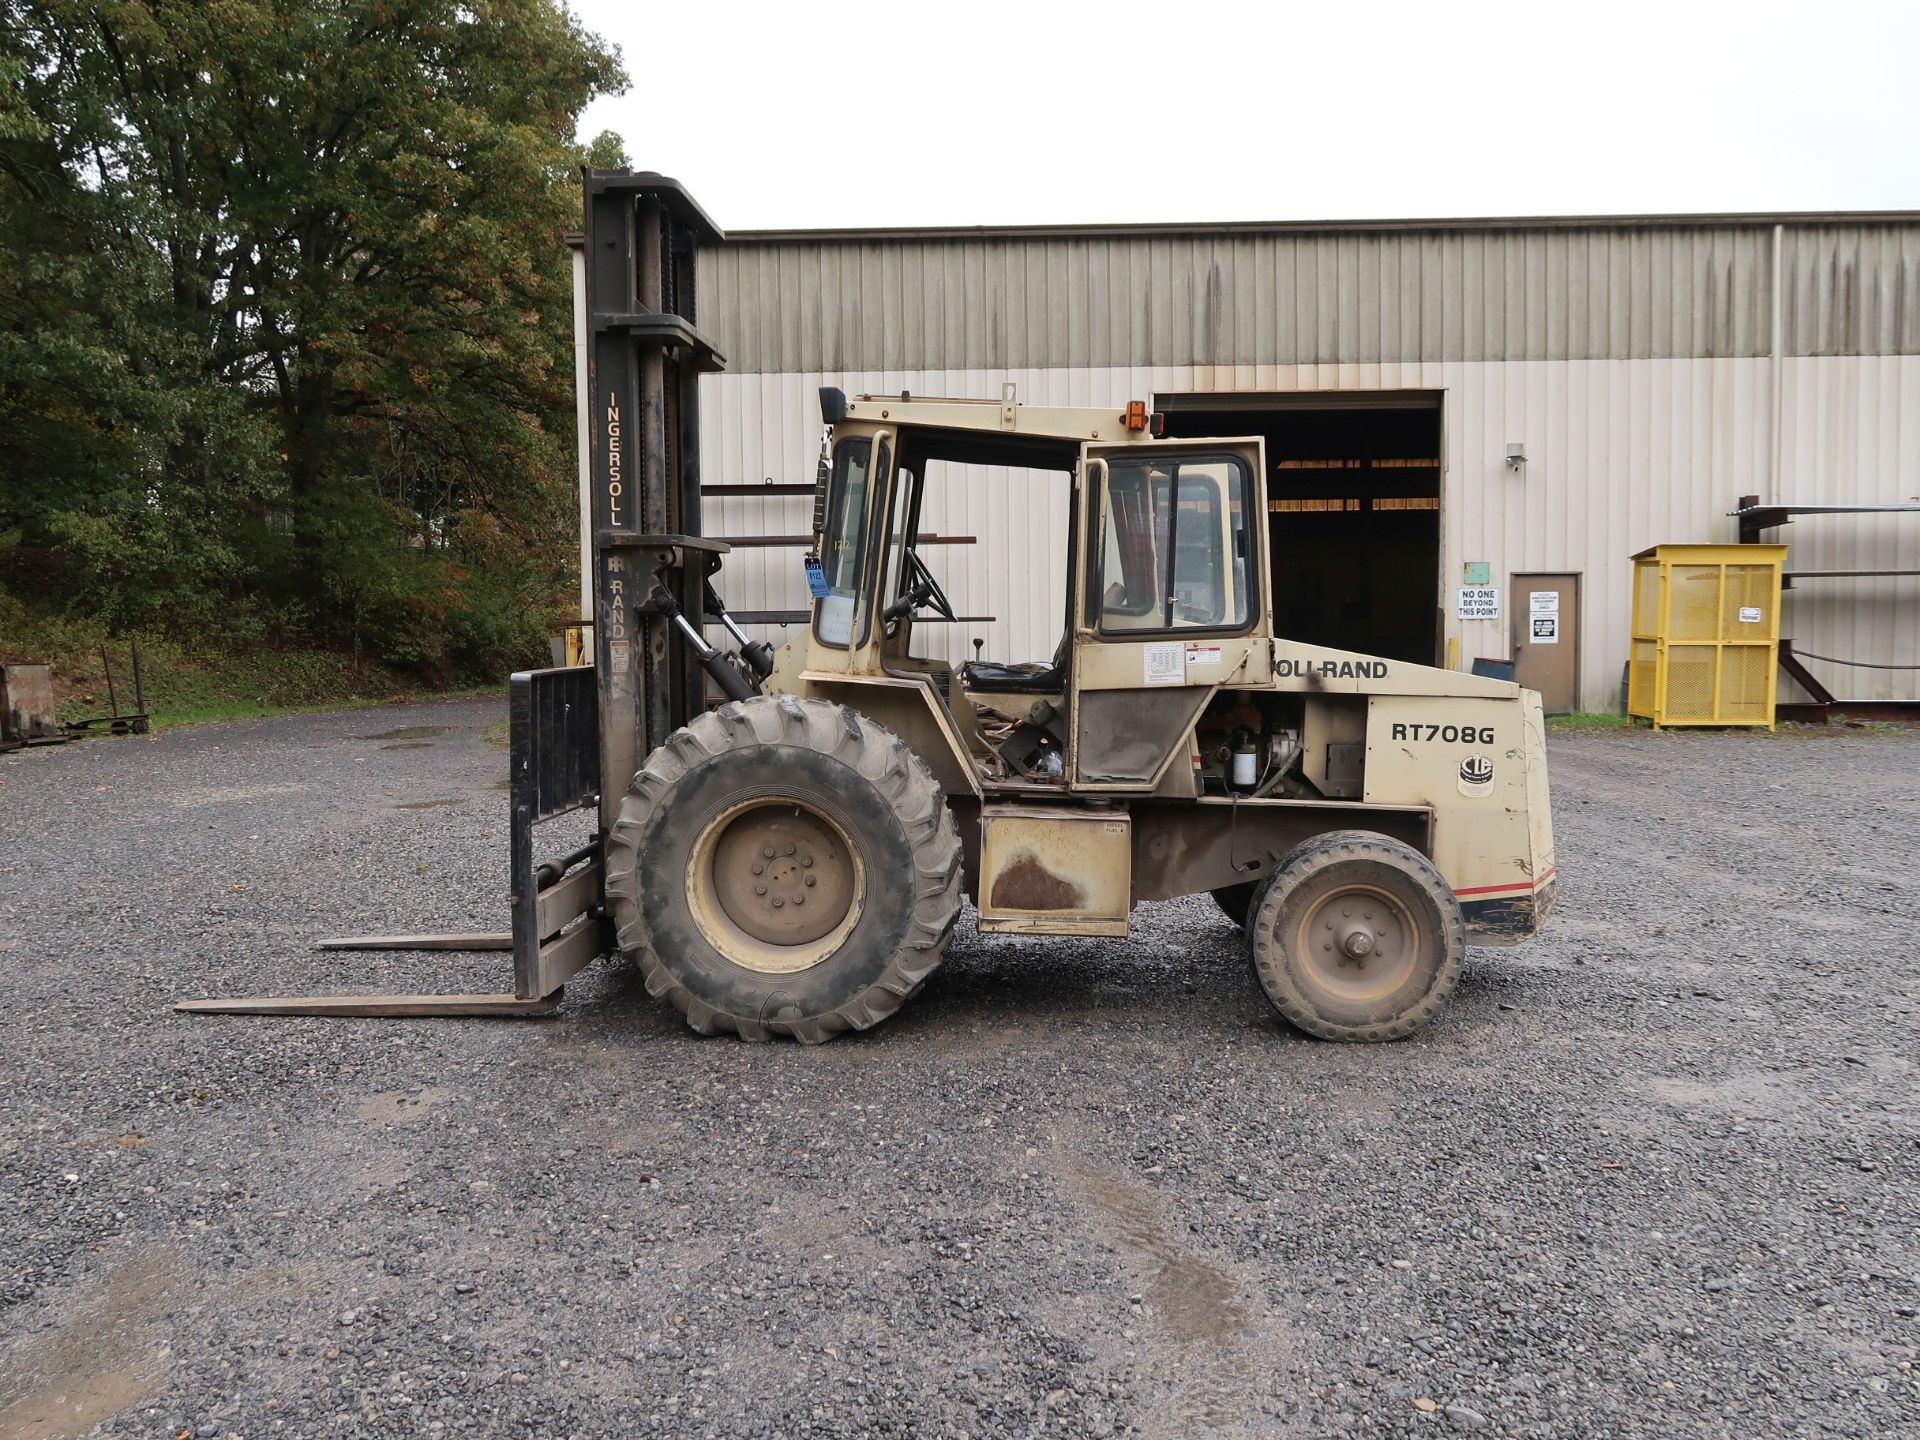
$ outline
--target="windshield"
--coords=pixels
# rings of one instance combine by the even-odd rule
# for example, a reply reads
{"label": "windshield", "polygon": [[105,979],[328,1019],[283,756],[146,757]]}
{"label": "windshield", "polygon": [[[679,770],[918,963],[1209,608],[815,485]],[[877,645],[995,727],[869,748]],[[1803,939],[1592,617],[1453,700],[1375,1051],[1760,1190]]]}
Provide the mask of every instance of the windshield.
{"label": "windshield", "polygon": [[848,646],[858,623],[864,629],[864,596],[860,584],[872,475],[872,442],[865,438],[848,438],[836,446],[820,558],[826,589],[816,612],[816,634],[825,644]]}
{"label": "windshield", "polygon": [[1105,489],[1099,617],[1103,633],[1193,628],[1210,629],[1239,628],[1247,623],[1248,596],[1245,557],[1249,552],[1245,467],[1229,456],[1181,456],[1113,460]]}

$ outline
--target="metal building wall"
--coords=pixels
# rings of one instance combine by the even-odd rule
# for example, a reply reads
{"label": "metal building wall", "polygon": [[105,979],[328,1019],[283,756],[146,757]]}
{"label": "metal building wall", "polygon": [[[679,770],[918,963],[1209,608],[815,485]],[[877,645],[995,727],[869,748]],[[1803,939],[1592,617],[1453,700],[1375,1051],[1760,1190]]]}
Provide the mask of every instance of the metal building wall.
{"label": "metal building wall", "polygon": [[1651,230],[1574,229],[1368,230],[900,240],[745,242],[702,261],[700,315],[737,372],[1064,369],[1200,364],[1235,365],[1742,356],[1769,353],[1769,230],[1671,227]]}
{"label": "metal building wall", "polygon": [[[703,266],[700,312],[732,369],[703,383],[705,475],[729,482],[810,479],[818,437],[817,388],[997,397],[1005,380],[1033,403],[1112,405],[1172,392],[1434,389],[1444,391],[1443,576],[1450,586],[1465,560],[1488,560],[1504,587],[1515,571],[1581,572],[1581,705],[1613,710],[1627,649],[1628,555],[1654,542],[1735,538],[1727,512],[1740,493],[1818,503],[1911,499],[1920,485],[1920,221],[1790,226],[1782,230],[1780,480],[1774,483],[1772,226],[1766,225],[1434,229],[749,242],[732,244]],[[1014,660],[1048,655],[1060,631],[1065,490],[1040,476],[1006,476],[947,494],[925,528],[979,539],[932,553],[959,611],[997,620],[939,631],[948,659],[968,658],[976,635],[990,657]],[[1785,629],[1805,651],[1888,664],[1920,664],[1920,580],[1807,581],[1789,594]],[[1797,568],[1920,568],[1920,519],[1802,520],[1785,532]],[[725,570],[729,604],[747,610],[803,607],[798,549],[736,551]],[[809,520],[805,498],[715,499],[708,529],[721,534],[801,532]],[[1920,672],[1815,667],[1838,693],[1863,698],[1920,698]],[[1506,623],[1448,619],[1464,657],[1509,654]],[[1530,463],[1516,476],[1503,463],[1507,442],[1525,442]]]}

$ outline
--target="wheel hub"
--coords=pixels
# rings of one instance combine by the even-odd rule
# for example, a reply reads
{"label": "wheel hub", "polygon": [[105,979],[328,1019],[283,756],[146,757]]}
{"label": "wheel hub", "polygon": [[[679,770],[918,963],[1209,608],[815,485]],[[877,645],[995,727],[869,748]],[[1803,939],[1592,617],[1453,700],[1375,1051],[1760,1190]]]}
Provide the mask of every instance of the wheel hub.
{"label": "wheel hub", "polygon": [[1300,932],[1300,950],[1310,972],[1319,983],[1349,999],[1359,1000],[1390,993],[1408,978],[1416,962],[1418,945],[1417,925],[1400,904],[1389,895],[1365,886],[1330,891],[1314,906]]}
{"label": "wheel hub", "polygon": [[845,844],[830,821],[806,808],[789,802],[747,809],[724,821],[712,847],[711,880],[716,907],[729,922],[757,941],[780,946],[805,946],[829,934],[846,918],[854,898],[854,868]]}

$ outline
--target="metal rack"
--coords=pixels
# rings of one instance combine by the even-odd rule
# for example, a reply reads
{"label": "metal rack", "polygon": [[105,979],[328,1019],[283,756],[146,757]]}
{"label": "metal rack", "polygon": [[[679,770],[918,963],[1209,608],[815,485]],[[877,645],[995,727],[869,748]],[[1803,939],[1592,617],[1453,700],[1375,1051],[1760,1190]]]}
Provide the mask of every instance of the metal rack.
{"label": "metal rack", "polygon": [[[1849,666],[1860,663],[1796,652],[1792,638],[1782,637],[1778,643],[1778,665],[1813,698],[1811,704],[1783,704],[1778,707],[1782,718],[1822,720],[1835,713],[1862,711],[1880,715],[1920,712],[1920,706],[1912,702],[1838,699],[1803,663],[1808,658]],[[1737,521],[1740,544],[1761,544],[1765,533],[1789,524],[1798,516],[1920,513],[1920,503],[1897,503],[1822,505],[1761,504],[1758,495],[1741,496],[1731,516]],[[1920,569],[1841,569],[1837,570],[1784,570],[1781,577],[1781,590],[1793,589],[1796,581],[1839,578],[1920,577]],[[1869,666],[1864,668],[1907,668]]]}

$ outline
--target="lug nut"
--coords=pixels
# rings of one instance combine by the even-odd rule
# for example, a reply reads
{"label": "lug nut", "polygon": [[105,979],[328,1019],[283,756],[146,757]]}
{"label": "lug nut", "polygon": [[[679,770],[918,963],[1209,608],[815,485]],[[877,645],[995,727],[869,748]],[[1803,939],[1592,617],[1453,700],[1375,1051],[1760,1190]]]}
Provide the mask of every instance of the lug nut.
{"label": "lug nut", "polygon": [[764,846],[762,853],[764,858],[769,859],[774,858],[776,852],[774,848],[770,846]]}
{"label": "lug nut", "polygon": [[800,857],[800,864],[804,867],[811,867],[815,861],[809,853]]}
{"label": "lug nut", "polygon": [[793,899],[793,903],[797,906],[804,904],[804,894],[798,894]]}
{"label": "lug nut", "polygon": [[764,865],[756,863],[751,866],[751,873],[757,876],[764,873]]}
{"label": "lug nut", "polygon": [[755,886],[755,894],[758,896],[766,896],[767,890],[764,885]]}
{"label": "lug nut", "polygon": [[775,897],[772,903],[774,908],[782,908],[784,905],[784,900]]}
{"label": "lug nut", "polygon": [[817,877],[810,875],[804,877],[804,885],[811,887],[817,883]]}

